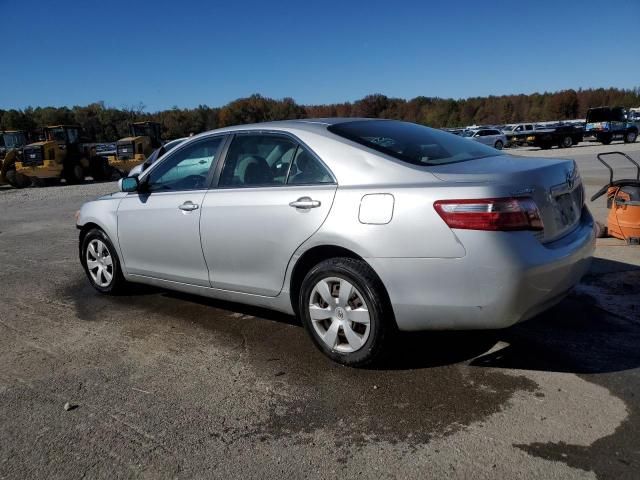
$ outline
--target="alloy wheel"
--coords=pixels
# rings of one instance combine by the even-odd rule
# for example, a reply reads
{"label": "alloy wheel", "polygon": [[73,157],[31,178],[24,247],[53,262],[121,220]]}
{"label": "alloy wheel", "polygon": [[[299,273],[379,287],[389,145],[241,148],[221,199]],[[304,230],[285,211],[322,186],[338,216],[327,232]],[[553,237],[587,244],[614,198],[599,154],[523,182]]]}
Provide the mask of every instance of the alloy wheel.
{"label": "alloy wheel", "polygon": [[93,281],[99,286],[104,288],[109,286],[112,282],[114,273],[113,258],[106,244],[99,239],[92,239],[87,247],[86,256],[87,269]]}

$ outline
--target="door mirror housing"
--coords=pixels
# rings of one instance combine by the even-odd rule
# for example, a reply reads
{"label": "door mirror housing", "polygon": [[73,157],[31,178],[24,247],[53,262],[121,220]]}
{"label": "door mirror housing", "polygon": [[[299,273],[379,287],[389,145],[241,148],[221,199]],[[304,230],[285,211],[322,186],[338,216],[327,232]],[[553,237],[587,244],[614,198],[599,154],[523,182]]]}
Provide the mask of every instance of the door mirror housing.
{"label": "door mirror housing", "polygon": [[134,192],[138,191],[139,187],[139,182],[137,176],[128,177],[122,178],[118,181],[119,190],[123,192]]}

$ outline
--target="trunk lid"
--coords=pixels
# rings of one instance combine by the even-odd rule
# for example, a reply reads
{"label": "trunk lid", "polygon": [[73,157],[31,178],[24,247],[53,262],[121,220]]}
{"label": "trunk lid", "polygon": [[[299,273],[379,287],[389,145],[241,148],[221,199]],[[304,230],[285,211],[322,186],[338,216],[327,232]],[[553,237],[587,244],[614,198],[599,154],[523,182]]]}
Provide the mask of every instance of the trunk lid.
{"label": "trunk lid", "polygon": [[429,171],[439,180],[458,183],[485,183],[508,187],[510,195],[517,197],[531,197],[537,205],[544,224],[544,230],[536,235],[544,243],[558,239],[573,230],[579,222],[584,201],[584,193],[581,179],[575,162],[571,159],[559,159],[524,157],[508,155],[498,155],[496,156],[432,167]]}

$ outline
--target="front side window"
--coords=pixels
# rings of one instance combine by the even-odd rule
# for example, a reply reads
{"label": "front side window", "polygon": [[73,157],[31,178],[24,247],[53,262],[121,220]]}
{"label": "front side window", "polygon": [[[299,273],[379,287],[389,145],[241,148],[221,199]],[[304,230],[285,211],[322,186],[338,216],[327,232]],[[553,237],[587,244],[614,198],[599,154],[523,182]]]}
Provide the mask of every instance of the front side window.
{"label": "front side window", "polygon": [[412,123],[390,120],[359,120],[335,124],[328,127],[329,131],[337,135],[388,155],[405,162],[421,166],[440,165],[505,154],[478,142],[471,142],[435,129]]}
{"label": "front side window", "polygon": [[60,127],[56,127],[58,128],[54,128],[47,131],[47,139],[51,141],[54,141],[58,143],[66,143],[67,141],[67,137],[64,128]]}
{"label": "front side window", "polygon": [[222,137],[215,137],[194,142],[176,151],[166,158],[155,168],[151,170],[145,181],[148,191],[152,192],[163,191],[175,191],[204,189],[208,187],[208,178],[209,172],[217,157],[222,141]]}

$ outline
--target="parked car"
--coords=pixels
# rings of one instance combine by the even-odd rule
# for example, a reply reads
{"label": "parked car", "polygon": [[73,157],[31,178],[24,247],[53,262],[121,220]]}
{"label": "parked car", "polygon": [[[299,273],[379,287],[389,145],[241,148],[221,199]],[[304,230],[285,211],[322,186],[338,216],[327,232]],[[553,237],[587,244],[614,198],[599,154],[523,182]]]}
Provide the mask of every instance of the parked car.
{"label": "parked car", "polygon": [[124,290],[131,281],[297,314],[317,347],[333,360],[349,365],[365,365],[377,359],[396,330],[489,329],[505,327],[534,316],[561,300],[588,270],[595,243],[594,221],[584,203],[582,182],[573,160],[513,157],[488,146],[416,124],[387,120],[363,119],[320,119],[276,122],[230,127],[201,134],[180,144],[138,176],[119,180],[120,191],[84,204],[77,216],[80,261],[92,286],[105,295]]}
{"label": "parked car", "polygon": [[567,125],[558,125],[554,126],[540,127],[529,134],[526,138],[526,144],[538,147],[542,149],[549,149],[555,146],[562,148],[568,148],[583,141],[584,131],[583,126]]}
{"label": "parked car", "polygon": [[461,136],[495,148],[501,150],[507,143],[507,138],[503,132],[497,129],[487,128],[482,128],[475,130],[468,130],[463,132]]}

